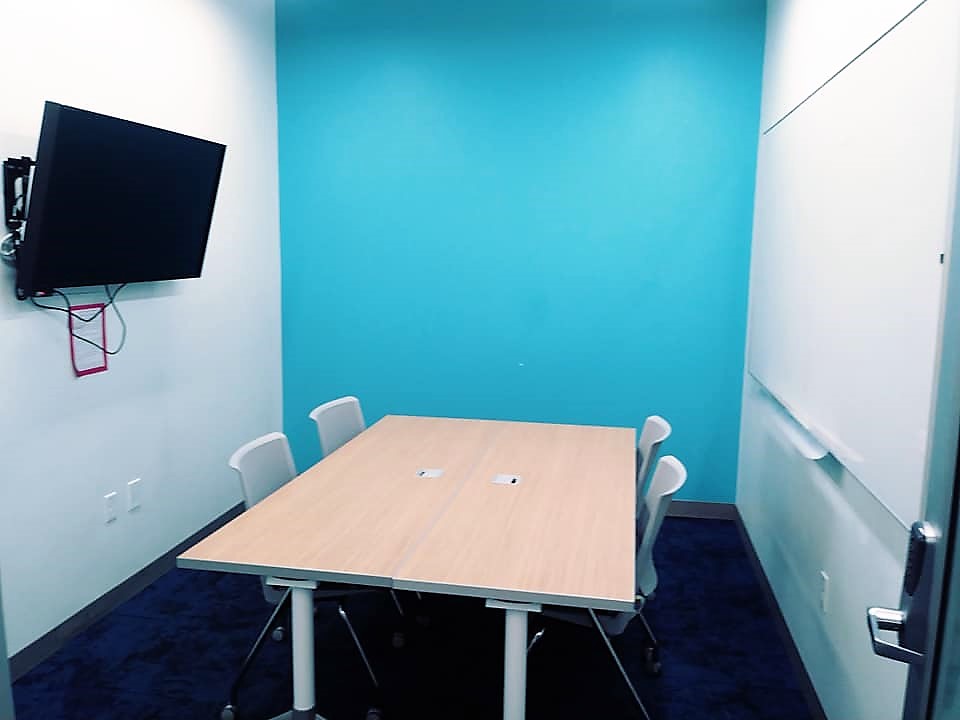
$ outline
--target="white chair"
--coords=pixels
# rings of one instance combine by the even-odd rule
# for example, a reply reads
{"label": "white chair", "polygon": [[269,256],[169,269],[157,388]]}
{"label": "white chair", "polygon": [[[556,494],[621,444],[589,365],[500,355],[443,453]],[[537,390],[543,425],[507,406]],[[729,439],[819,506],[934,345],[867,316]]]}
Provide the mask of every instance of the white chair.
{"label": "white chair", "polygon": [[656,415],[647,417],[641,430],[637,445],[636,472],[636,478],[637,516],[639,516],[641,505],[639,500],[643,495],[651,472],[661,444],[669,437],[672,431],[671,425],[661,416]]}
{"label": "white chair", "polygon": [[309,413],[309,417],[316,423],[322,453],[325,457],[353,438],[365,429],[365,423],[358,398],[351,396],[346,396],[322,404]]}
{"label": "white chair", "polygon": [[[548,606],[543,609],[544,616],[585,626],[594,626],[598,631],[646,720],[650,720],[650,716],[611,643],[610,638],[622,634],[633,619],[639,617],[653,644],[645,650],[649,669],[659,672],[656,641],[642,613],[642,609],[656,588],[658,579],[653,560],[652,551],[671,500],[686,481],[687,473],[682,463],[672,455],[659,459],[639,514],[635,574],[637,584],[634,610],[621,612],[597,611],[590,608],[586,610]],[[544,633],[543,629],[536,633],[528,648],[528,652]]]}
{"label": "white chair", "polygon": [[[294,478],[297,474],[287,437],[281,432],[272,432],[243,445],[229,458],[229,464],[239,475],[243,492],[245,509],[251,508]],[[277,625],[280,614],[289,603],[290,589],[282,590],[266,584],[266,578],[261,578],[264,597],[270,603],[276,606],[240,668],[230,688],[229,701],[221,713],[222,720],[233,720],[236,716],[237,697],[242,680],[271,630],[275,639],[280,640],[283,636],[283,628]],[[320,583],[314,593],[314,600],[336,602],[339,615],[345,624],[361,656],[374,687],[379,688],[378,682],[368,658],[343,606],[343,601],[346,597],[372,591],[368,589],[333,583]],[[379,717],[377,710],[371,709],[367,717]]]}

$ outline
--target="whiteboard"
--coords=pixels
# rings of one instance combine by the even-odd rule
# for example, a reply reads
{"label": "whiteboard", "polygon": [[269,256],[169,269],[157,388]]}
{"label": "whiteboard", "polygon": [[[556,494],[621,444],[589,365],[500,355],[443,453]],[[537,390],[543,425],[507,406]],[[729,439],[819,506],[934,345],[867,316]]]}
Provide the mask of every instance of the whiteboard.
{"label": "whiteboard", "polygon": [[767,0],[767,39],[764,50],[764,73],[777,79],[765,84],[761,112],[761,128],[768,128],[918,5],[919,0],[777,0]]}
{"label": "whiteboard", "polygon": [[956,168],[958,57],[958,2],[931,0],[760,141],[752,262],[748,370],[883,503],[907,524],[920,514],[935,368],[945,254],[951,231]]}

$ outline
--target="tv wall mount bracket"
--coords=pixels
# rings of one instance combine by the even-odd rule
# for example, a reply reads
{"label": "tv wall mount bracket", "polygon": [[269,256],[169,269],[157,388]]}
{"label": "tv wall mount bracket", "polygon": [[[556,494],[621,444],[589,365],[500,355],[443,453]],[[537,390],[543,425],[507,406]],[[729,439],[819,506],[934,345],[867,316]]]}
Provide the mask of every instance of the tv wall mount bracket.
{"label": "tv wall mount bracket", "polygon": [[24,155],[19,158],[9,158],[2,163],[3,174],[4,217],[6,226],[9,232],[4,236],[0,250],[0,257],[9,262],[15,262],[16,253],[21,237],[21,227],[26,220],[28,187],[32,168],[36,165],[34,160]]}

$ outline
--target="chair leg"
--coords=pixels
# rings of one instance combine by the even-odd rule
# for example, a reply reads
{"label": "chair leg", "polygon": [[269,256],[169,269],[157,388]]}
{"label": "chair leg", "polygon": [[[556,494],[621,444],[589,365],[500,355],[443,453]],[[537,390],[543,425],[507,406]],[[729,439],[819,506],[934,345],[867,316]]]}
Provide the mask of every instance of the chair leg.
{"label": "chair leg", "polygon": [[651,720],[650,716],[645,707],[639,695],[627,673],[601,624],[592,608],[588,608],[589,613],[596,628],[602,637],[607,648],[614,660],[622,676],[634,697],[637,704],[646,720]]}
{"label": "chair leg", "polygon": [[638,613],[641,621],[650,641],[653,648],[660,646],[651,628],[642,611]]}
{"label": "chair leg", "polygon": [[426,626],[430,624],[430,619],[424,610],[423,597],[419,591],[412,591],[412,593],[416,598],[414,619],[417,624],[422,626]]}
{"label": "chair leg", "polygon": [[291,590],[287,588],[281,599],[277,604],[252,647],[248,653],[236,675],[229,692],[229,705],[235,707],[240,686],[253,660],[262,647],[276,620],[289,603]]}
{"label": "chair leg", "polygon": [[393,589],[390,589],[389,592],[392,599],[401,618],[405,617],[405,613],[398,597],[396,593]]}
{"label": "chair leg", "polygon": [[400,626],[392,633],[392,646],[396,649],[403,648],[406,644],[406,633],[407,617],[396,590],[390,589],[389,592],[398,613],[400,620]]}
{"label": "chair leg", "polygon": [[357,635],[342,604],[338,602],[338,611],[348,630],[363,660],[373,684],[375,688],[379,689],[379,684],[372,667]]}
{"label": "chair leg", "polygon": [[541,639],[545,632],[546,628],[542,628],[535,633],[529,642],[527,646],[527,653],[529,653],[536,643]]}

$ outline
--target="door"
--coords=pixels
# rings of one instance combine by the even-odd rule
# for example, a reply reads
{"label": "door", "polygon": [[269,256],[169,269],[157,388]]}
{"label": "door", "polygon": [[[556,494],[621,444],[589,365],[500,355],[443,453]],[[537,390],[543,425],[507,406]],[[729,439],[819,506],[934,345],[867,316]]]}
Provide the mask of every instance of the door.
{"label": "door", "polygon": [[960,482],[950,483],[948,498],[941,504],[932,486],[927,503],[926,519],[913,524],[908,542],[900,608],[869,608],[867,612],[868,626],[875,653],[894,661],[907,663],[910,667],[902,716],[903,720],[957,720],[960,716],[960,555],[957,551],[958,522],[957,511],[960,500]]}
{"label": "door", "polygon": [[[960,502],[960,476],[951,486],[949,498],[939,505],[938,496],[931,492],[927,504],[928,520],[914,523],[909,540],[900,609],[869,608],[868,623],[876,654],[910,665],[902,720],[957,720],[960,716],[960,555],[957,544],[960,527],[957,521]],[[897,633],[885,640],[883,630]]]}
{"label": "door", "polygon": [[[876,653],[896,661],[908,663],[910,667],[902,720],[957,720],[960,716],[960,549],[958,545],[960,497],[960,333],[960,186],[955,175],[953,193],[955,200],[952,237],[946,256],[946,282],[943,294],[935,395],[927,464],[924,517],[914,524],[908,545],[900,608],[869,608],[868,625]],[[956,128],[954,147],[960,149],[960,128]]]}
{"label": "door", "polygon": [[13,720],[14,716],[14,710],[12,696],[8,663],[7,648],[5,637],[2,604],[0,600],[0,720]]}

